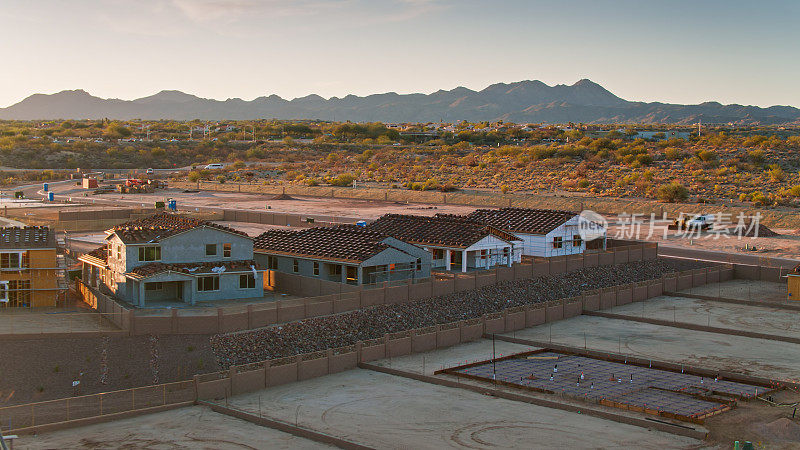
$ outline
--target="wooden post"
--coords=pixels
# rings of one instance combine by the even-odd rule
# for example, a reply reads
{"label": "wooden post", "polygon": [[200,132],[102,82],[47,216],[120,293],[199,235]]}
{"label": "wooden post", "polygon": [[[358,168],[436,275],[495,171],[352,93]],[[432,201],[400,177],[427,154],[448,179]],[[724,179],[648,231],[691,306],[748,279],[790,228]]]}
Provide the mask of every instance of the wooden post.
{"label": "wooden post", "polygon": [[103,414],[103,397],[101,393],[99,396],[100,412],[101,417]]}

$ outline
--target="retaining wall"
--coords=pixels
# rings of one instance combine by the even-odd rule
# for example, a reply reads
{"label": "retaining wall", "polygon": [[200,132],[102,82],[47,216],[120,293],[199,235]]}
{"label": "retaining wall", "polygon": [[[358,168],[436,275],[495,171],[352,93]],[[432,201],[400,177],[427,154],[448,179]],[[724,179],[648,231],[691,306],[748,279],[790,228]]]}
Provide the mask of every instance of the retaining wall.
{"label": "retaining wall", "polygon": [[[203,381],[201,377],[195,377],[199,399],[222,398],[233,390],[237,392],[251,387],[255,390],[274,385],[321,376],[355,367],[358,363],[424,352],[481,339],[484,335],[506,333],[579,315],[586,311],[606,309],[659,296],[678,279],[687,278],[707,281],[723,271],[718,267],[709,267],[701,269],[690,270],[648,281],[625,284],[596,291],[585,291],[581,296],[512,308],[473,319],[391,334],[366,342],[359,341],[354,346],[258,363],[258,367],[245,371],[239,366],[231,367],[228,382],[217,380]],[[275,366],[277,360],[281,365]]]}

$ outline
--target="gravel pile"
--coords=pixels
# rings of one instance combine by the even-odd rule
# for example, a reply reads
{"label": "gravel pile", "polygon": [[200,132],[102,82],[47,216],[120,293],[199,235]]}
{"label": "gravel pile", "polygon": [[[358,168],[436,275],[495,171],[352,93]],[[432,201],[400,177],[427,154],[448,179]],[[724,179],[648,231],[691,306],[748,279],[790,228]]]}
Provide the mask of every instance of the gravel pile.
{"label": "gravel pile", "polygon": [[744,231],[743,236],[748,237],[776,237],[781,235],[766,226],[759,223],[756,227],[751,224],[748,224]]}
{"label": "gravel pile", "polygon": [[584,291],[659,278],[667,273],[703,267],[702,263],[686,260],[658,259],[654,260],[584,269],[570,273],[525,280],[503,282],[469,291],[435,297],[403,304],[378,305],[335,315],[312,318],[257,330],[211,336],[211,345],[220,366],[226,367],[352,345],[358,341],[379,338],[386,334],[480,317],[484,314],[498,312],[507,308],[578,296]]}

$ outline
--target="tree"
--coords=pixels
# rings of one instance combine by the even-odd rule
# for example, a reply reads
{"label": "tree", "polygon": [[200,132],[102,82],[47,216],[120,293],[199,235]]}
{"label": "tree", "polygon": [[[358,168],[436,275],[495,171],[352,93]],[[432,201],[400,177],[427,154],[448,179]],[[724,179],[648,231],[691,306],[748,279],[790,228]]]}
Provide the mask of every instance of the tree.
{"label": "tree", "polygon": [[688,189],[678,182],[673,182],[668,184],[660,186],[657,191],[657,195],[660,200],[667,202],[674,202],[686,200],[688,197]]}
{"label": "tree", "polygon": [[116,139],[130,136],[132,134],[131,130],[122,125],[118,123],[112,123],[107,126],[104,135],[110,138]]}

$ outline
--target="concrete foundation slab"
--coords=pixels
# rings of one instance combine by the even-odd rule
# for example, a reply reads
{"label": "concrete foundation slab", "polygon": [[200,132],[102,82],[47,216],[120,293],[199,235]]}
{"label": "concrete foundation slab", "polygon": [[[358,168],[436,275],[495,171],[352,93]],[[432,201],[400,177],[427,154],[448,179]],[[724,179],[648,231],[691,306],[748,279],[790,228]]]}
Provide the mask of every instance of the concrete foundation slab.
{"label": "concrete foundation slab", "polygon": [[474,392],[422,383],[403,378],[367,370],[354,370],[330,376],[235,397],[229,401],[237,407],[257,412],[259,399],[266,415],[377,448],[506,447],[523,448],[556,446],[574,448],[620,447],[652,448],[666,446],[671,448],[697,445],[699,441],[624,424],[612,423],[605,420],[503,399],[488,397]]}
{"label": "concrete foundation slab", "polygon": [[[772,282],[752,280],[735,279],[718,283],[714,283],[693,287],[678,292],[704,296],[730,298],[742,300],[776,302],[789,302],[787,284]],[[791,303],[796,304],[800,302],[792,301]]]}
{"label": "concrete foundation slab", "polygon": [[616,307],[605,312],[617,314],[679,322],[782,336],[800,337],[800,326],[795,313],[780,309],[765,307],[757,307],[681,297],[662,296],[648,300],[644,302]]}

